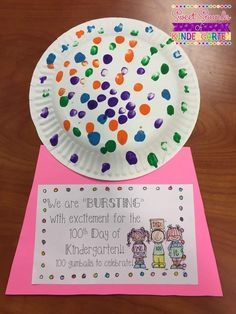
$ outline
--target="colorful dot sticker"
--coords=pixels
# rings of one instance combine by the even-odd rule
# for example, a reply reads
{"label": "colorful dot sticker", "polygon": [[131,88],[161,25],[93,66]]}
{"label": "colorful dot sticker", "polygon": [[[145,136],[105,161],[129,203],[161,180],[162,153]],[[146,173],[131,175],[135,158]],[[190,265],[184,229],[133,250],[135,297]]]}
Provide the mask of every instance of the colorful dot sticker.
{"label": "colorful dot sticker", "polygon": [[[32,79],[30,94],[30,103],[33,120],[40,133],[43,143],[48,147],[50,152],[64,164],[75,171],[95,178],[116,180],[134,177],[150,172],[161,166],[178,152],[189,137],[197,118],[199,106],[199,93],[196,75],[192,66],[181,47],[177,47],[174,41],[154,26],[144,22],[120,18],[106,18],[82,24],[64,34],[45,52],[37,66],[35,73]],[[124,164],[124,171],[117,171],[119,162]],[[53,123],[54,127],[52,132],[49,126]],[[175,90],[172,86],[179,86]],[[132,31],[129,25],[133,25]]]}

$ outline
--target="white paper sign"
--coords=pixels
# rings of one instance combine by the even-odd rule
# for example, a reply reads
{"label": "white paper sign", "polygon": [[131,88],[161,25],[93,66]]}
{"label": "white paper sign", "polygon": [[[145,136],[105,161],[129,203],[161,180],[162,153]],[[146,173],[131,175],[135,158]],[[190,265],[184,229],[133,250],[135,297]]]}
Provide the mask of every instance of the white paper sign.
{"label": "white paper sign", "polygon": [[192,185],[100,185],[41,185],[38,189],[37,215],[33,273],[32,284],[197,284],[198,280],[197,269],[194,208]]}

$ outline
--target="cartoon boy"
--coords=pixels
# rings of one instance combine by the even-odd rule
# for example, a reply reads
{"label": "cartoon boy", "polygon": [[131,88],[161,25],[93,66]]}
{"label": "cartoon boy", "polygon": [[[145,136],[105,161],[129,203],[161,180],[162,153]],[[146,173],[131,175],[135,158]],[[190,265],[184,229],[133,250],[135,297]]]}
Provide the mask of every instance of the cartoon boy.
{"label": "cartoon boy", "polygon": [[155,268],[165,268],[166,264],[165,263],[165,254],[163,246],[163,242],[165,238],[164,229],[164,219],[160,219],[159,218],[155,219],[150,219],[151,229],[151,240],[152,240],[154,244],[153,253],[153,260],[152,267]]}
{"label": "cartoon boy", "polygon": [[178,225],[177,224],[174,228],[172,225],[169,225],[166,234],[166,239],[167,241],[171,241],[170,245],[168,247],[169,255],[172,260],[172,264],[170,268],[173,269],[182,269],[184,268],[182,264],[181,263],[186,257],[184,254],[183,247],[184,241],[182,237],[182,233],[185,231]]}

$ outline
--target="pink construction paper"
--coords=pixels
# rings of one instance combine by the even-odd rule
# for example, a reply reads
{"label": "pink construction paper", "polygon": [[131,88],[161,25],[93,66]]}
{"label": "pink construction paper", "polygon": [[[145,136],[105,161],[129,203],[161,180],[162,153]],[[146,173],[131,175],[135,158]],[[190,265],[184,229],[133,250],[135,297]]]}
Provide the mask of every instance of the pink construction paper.
{"label": "pink construction paper", "polygon": [[88,294],[97,294],[101,295],[110,294],[176,295],[193,296],[207,295],[214,296],[223,296],[222,291],[214,255],[207,225],[201,196],[193,162],[190,148],[184,147],[178,154],[162,167],[151,173],[142,177],[132,180],[132,184],[193,184],[194,192],[196,238],[197,250],[198,276],[198,285],[192,285],[128,284],[129,285],[119,284],[69,285],[35,284],[31,284],[32,276],[33,260],[35,233],[37,193],[38,184],[112,184],[119,183],[123,184],[130,183],[130,181],[114,182],[106,182],[88,178],[80,175],[70,170],[60,163],[48,152],[44,146],[41,145],[32,188],[29,198],[22,229],[11,270],[7,287],[6,294],[11,295],[65,295]]}

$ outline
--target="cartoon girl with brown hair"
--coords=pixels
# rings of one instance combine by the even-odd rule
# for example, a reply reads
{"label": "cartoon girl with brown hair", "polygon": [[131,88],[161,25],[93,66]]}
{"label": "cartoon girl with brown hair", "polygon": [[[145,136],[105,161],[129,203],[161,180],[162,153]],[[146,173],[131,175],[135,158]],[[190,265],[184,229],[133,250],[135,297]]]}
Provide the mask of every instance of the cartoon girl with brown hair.
{"label": "cartoon girl with brown hair", "polygon": [[141,268],[145,269],[146,267],[144,260],[145,257],[146,259],[146,254],[147,248],[144,242],[146,237],[146,239],[149,244],[150,240],[150,236],[149,232],[142,227],[139,229],[132,228],[130,232],[127,235],[127,245],[129,246],[131,245],[130,238],[134,242],[132,247],[133,257],[135,260],[134,268]]}
{"label": "cartoon girl with brown hair", "polygon": [[181,263],[186,257],[184,254],[183,247],[184,241],[182,235],[182,234],[185,230],[178,225],[177,224],[174,228],[172,225],[169,225],[166,234],[166,239],[167,241],[171,241],[170,245],[168,247],[169,255],[172,260],[173,263],[170,268],[173,269],[182,269],[184,268],[182,264]]}

